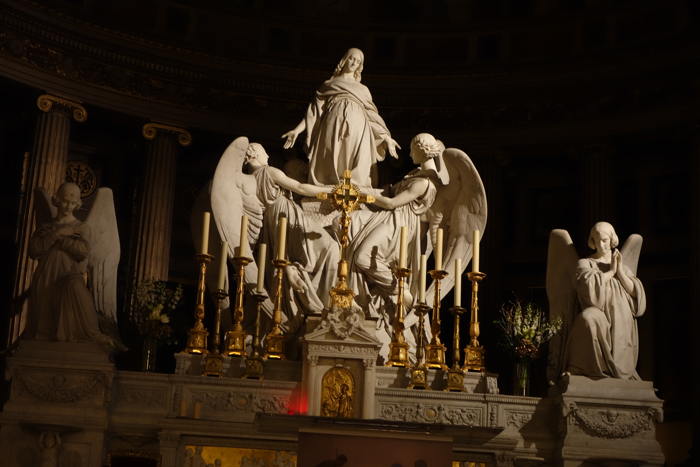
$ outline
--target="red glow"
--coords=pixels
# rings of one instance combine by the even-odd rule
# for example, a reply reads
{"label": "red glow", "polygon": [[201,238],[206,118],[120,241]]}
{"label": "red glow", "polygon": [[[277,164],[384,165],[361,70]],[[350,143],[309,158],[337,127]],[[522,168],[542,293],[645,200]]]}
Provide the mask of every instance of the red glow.
{"label": "red glow", "polygon": [[307,395],[299,385],[291,392],[288,408],[288,415],[299,415],[306,414],[308,410],[308,400]]}

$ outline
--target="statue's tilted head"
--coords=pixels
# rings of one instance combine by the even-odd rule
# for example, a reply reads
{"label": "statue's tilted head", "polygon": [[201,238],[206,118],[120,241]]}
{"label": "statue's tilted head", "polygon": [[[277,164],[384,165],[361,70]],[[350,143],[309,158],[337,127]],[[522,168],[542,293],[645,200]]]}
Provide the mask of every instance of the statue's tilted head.
{"label": "statue's tilted head", "polygon": [[596,238],[600,238],[601,235],[607,235],[610,239],[610,249],[616,248],[619,244],[619,239],[616,233],[614,228],[611,224],[607,222],[602,221],[596,223],[591,229],[589,234],[587,243],[589,247],[594,250],[597,250],[596,245]]}
{"label": "statue's tilted head", "polygon": [[431,159],[439,156],[446,149],[443,143],[435,138],[431,134],[425,133],[420,133],[413,138],[411,142],[411,152],[410,154],[414,163],[419,164],[428,159]]}
{"label": "statue's tilted head", "polygon": [[59,213],[65,214],[66,213],[71,213],[82,205],[80,188],[75,183],[69,182],[64,182],[59,188],[56,193],[52,198],[52,204],[59,209]]}
{"label": "statue's tilted head", "polygon": [[267,165],[269,157],[264,148],[261,144],[253,142],[254,143],[250,143],[245,153],[245,163],[249,164],[252,166],[258,166]]}
{"label": "statue's tilted head", "polygon": [[334,69],[333,76],[337,76],[341,74],[344,70],[350,59],[353,58],[356,64],[354,66],[353,74],[356,80],[356,81],[360,82],[364,64],[364,54],[360,49],[356,48],[351,48],[347,50],[347,51],[338,63]]}

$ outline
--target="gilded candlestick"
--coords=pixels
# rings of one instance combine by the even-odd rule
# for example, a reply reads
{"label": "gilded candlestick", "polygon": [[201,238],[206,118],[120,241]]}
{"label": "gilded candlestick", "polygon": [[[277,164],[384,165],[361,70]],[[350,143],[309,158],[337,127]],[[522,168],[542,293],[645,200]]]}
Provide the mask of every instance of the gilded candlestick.
{"label": "gilded candlestick", "polygon": [[205,316],[205,306],[204,302],[205,296],[205,283],[207,266],[212,260],[214,256],[204,253],[200,253],[194,256],[199,267],[199,273],[197,287],[196,303],[194,315],[195,319],[195,324],[188,332],[188,337],[185,351],[194,354],[205,354],[207,351],[207,340],[208,332],[204,325],[203,320]]}
{"label": "gilded candlestick", "polygon": [[283,290],[283,281],[284,269],[290,263],[284,259],[274,259],[273,263],[275,267],[275,286],[276,292],[274,304],[273,321],[273,326],[271,330],[267,335],[265,341],[265,354],[264,358],[269,359],[284,359],[284,337],[281,326]]}
{"label": "gilded candlestick", "polygon": [[449,371],[448,370],[446,391],[451,391],[460,392],[464,391],[464,372],[460,366],[460,316],[465,313],[466,309],[460,306],[453,306],[450,310],[454,317],[453,336],[453,363]]}
{"label": "gilded candlestick", "polygon": [[414,310],[418,317],[419,321],[419,332],[416,350],[416,360],[415,364],[411,369],[410,376],[409,389],[428,389],[428,375],[424,360],[424,350],[425,346],[424,339],[424,316],[433,308],[424,302],[421,302],[416,305]]}
{"label": "gilded candlestick", "polygon": [[228,294],[224,289],[218,289],[214,294],[216,301],[215,327],[212,345],[209,352],[204,359],[203,371],[203,375],[221,377],[223,374],[223,356],[221,352],[221,315],[223,303]]}
{"label": "gilded candlestick", "polygon": [[478,296],[479,282],[486,278],[486,274],[482,272],[469,272],[467,275],[472,284],[470,328],[470,344],[464,349],[465,353],[463,368],[466,371],[485,371],[485,348],[479,344],[478,338],[480,334],[479,321],[479,313]]}
{"label": "gilded candlestick", "polygon": [[393,335],[389,350],[389,359],[386,366],[404,367],[408,366],[408,343],[406,343],[403,333],[404,329],[404,307],[403,300],[405,281],[410,275],[411,271],[407,268],[397,268],[396,274],[398,285],[397,310],[393,325]]}
{"label": "gilded candlestick", "polygon": [[435,284],[433,309],[432,310],[431,326],[432,338],[430,343],[426,348],[426,365],[428,368],[443,369],[447,369],[445,362],[445,355],[446,347],[441,342],[439,337],[440,333],[440,283],[449,273],[444,270],[431,270],[429,272]]}
{"label": "gilded candlestick", "polygon": [[239,256],[235,256],[232,260],[236,269],[236,279],[237,283],[235,304],[233,308],[233,325],[232,329],[228,331],[226,339],[227,343],[226,353],[230,356],[243,356],[245,353],[245,332],[243,328],[245,285],[245,267],[253,261],[252,258]]}
{"label": "gilded candlestick", "polygon": [[264,367],[260,343],[261,339],[260,332],[262,307],[264,302],[267,298],[267,294],[265,292],[257,291],[253,294],[253,298],[256,300],[256,317],[253,338],[250,355],[246,357],[244,377],[252,379],[262,379]]}

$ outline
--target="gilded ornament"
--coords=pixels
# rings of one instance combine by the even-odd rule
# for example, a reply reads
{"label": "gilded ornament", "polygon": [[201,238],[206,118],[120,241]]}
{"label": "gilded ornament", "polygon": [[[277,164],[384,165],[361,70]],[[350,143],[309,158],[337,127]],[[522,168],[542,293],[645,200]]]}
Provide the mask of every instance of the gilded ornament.
{"label": "gilded ornament", "polygon": [[354,378],[351,373],[347,368],[336,367],[328,370],[324,375],[322,381],[321,415],[328,417],[336,417],[349,418],[353,417]]}

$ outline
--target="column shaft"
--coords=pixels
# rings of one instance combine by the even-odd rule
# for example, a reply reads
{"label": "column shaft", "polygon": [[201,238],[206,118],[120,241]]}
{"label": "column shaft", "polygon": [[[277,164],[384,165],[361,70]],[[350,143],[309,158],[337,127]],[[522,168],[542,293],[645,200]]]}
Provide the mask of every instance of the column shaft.
{"label": "column shaft", "polygon": [[177,156],[180,150],[176,135],[166,132],[158,132],[154,139],[148,143],[145,170],[139,206],[136,248],[134,264],[134,272],[133,276],[136,283],[145,279],[168,280],[172,223]]}

